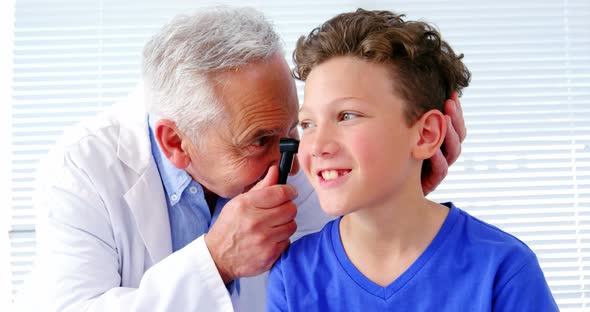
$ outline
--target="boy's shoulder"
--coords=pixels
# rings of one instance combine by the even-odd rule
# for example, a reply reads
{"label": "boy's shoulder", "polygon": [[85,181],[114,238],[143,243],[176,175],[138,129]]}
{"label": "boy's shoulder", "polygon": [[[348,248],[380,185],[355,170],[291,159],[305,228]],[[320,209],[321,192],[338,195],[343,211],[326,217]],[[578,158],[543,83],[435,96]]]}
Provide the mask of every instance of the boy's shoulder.
{"label": "boy's shoulder", "polygon": [[475,245],[481,245],[487,248],[492,248],[496,247],[502,249],[519,249],[525,252],[532,252],[527,244],[512,234],[505,231],[496,226],[486,222],[470,214],[463,210],[456,208],[463,219],[462,233],[464,237],[469,239]]}
{"label": "boy's shoulder", "polygon": [[461,222],[457,222],[460,226],[456,230],[455,236],[451,243],[455,245],[455,249],[466,255],[472,255],[474,261],[489,261],[496,262],[497,268],[509,268],[516,269],[522,265],[531,264],[538,265],[538,261],[536,256],[532,249],[524,242],[515,236],[466,212],[456,207]]}
{"label": "boy's shoulder", "polygon": [[332,234],[333,227],[338,226],[340,218],[335,219],[330,221],[318,232],[308,234],[291,243],[288,249],[281,255],[280,259],[283,265],[294,265],[301,264],[306,266],[310,265],[310,261],[319,261],[321,257],[325,257],[325,254],[333,252],[332,241]]}
{"label": "boy's shoulder", "polygon": [[457,209],[462,219],[461,226],[457,228],[458,242],[452,242],[455,255],[461,255],[463,262],[479,268],[472,276],[478,279],[481,285],[493,285],[494,307],[498,310],[510,310],[519,305],[525,306],[532,311],[558,311],[557,307],[551,293],[536,255],[532,249],[524,242],[515,236],[497,227],[468,214],[467,212]]}

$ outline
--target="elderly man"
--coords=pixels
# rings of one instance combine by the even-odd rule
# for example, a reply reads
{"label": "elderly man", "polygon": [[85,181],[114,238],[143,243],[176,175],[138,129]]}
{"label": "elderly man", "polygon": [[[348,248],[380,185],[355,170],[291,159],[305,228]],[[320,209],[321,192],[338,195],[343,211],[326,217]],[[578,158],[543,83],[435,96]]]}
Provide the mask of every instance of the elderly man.
{"label": "elderly man", "polygon": [[[50,286],[41,290],[50,302],[43,310],[92,311],[222,311],[237,310],[262,311],[264,306],[266,272],[291,240],[320,229],[328,219],[321,211],[311,188],[303,175],[292,176],[288,185],[276,185],[279,137],[296,136],[298,101],[294,84],[277,34],[258,11],[242,8],[205,10],[190,16],[177,17],[157,33],[147,44],[144,51],[144,96],[139,94],[70,133],[55,152],[45,180],[41,185],[37,205],[40,216],[38,269]],[[459,103],[456,98],[447,102],[447,110],[458,130],[450,130],[446,148],[451,154],[446,158],[441,154],[431,159],[432,167],[422,184],[429,192],[446,176],[447,165],[457,158],[465,131]]]}

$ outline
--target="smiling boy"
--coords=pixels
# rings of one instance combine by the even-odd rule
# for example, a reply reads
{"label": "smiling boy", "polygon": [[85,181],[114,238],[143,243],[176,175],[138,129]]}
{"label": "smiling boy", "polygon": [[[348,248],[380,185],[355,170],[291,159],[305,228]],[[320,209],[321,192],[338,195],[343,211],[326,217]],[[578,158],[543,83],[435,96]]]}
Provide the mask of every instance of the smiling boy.
{"label": "smiling boy", "polygon": [[302,168],[318,194],[322,208],[332,216],[342,216],[327,224],[321,232],[309,235],[294,243],[275,264],[271,272],[268,288],[267,307],[269,311],[558,311],[534,252],[520,240],[471,216],[450,203],[440,204],[426,199],[419,179],[423,165],[441,146],[449,122],[442,112],[441,104],[455,90],[461,91],[469,82],[471,73],[434,28],[423,22],[404,21],[403,16],[386,11],[359,11],[338,15],[299,40],[295,51],[296,77],[306,82],[304,102],[299,114],[302,135],[298,157]]}

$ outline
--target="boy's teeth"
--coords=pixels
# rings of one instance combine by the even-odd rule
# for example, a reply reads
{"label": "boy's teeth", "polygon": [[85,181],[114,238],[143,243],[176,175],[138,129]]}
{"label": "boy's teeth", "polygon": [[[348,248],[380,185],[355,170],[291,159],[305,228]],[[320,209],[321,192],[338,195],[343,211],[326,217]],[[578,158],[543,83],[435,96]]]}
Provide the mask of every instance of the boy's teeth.
{"label": "boy's teeth", "polygon": [[325,170],[321,172],[322,178],[325,180],[329,180],[336,179],[338,176],[338,172],[335,170]]}

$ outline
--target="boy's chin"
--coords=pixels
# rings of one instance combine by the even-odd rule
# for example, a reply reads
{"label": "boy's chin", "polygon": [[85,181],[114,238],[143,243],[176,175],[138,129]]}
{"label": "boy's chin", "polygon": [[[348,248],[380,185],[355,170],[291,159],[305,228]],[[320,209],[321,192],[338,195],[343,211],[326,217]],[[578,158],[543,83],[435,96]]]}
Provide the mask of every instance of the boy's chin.
{"label": "boy's chin", "polygon": [[328,202],[320,200],[320,204],[323,211],[329,215],[333,217],[338,217],[347,214],[348,212],[346,208],[333,202]]}

